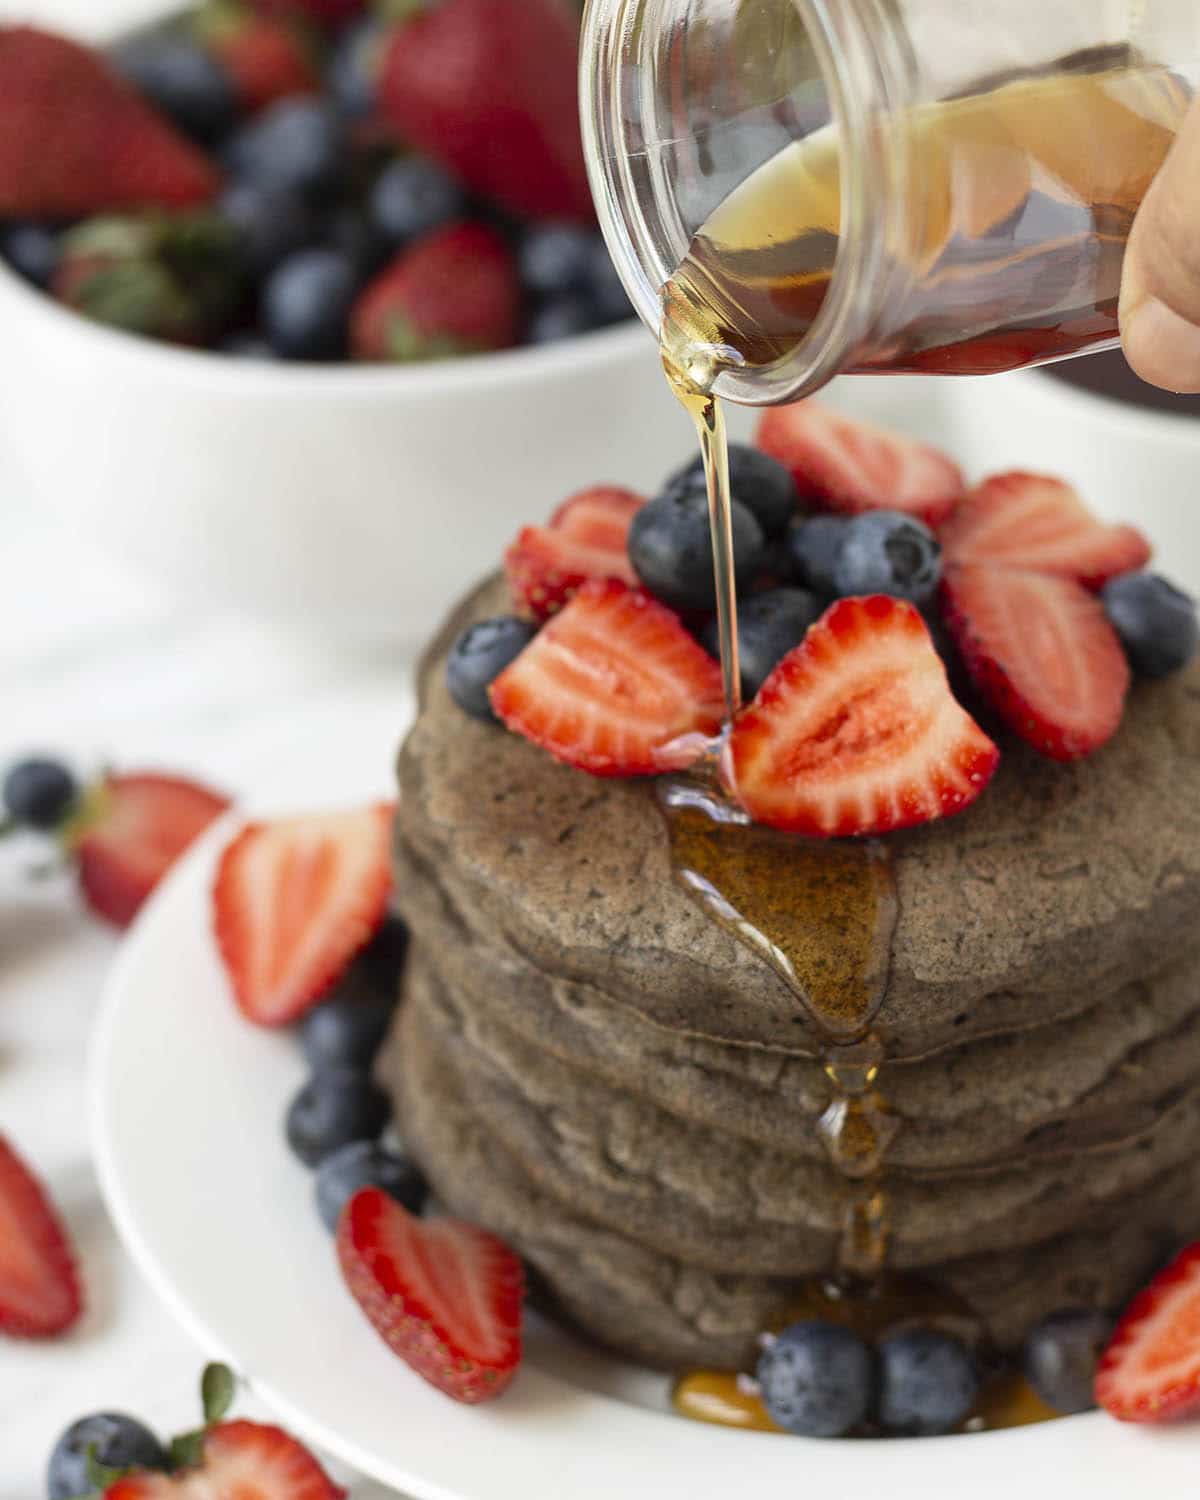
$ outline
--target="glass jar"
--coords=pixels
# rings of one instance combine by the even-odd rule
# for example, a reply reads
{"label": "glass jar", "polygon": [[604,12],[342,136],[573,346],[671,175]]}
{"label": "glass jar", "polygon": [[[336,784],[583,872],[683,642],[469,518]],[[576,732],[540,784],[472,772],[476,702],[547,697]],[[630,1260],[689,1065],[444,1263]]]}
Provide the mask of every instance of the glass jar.
{"label": "glass jar", "polygon": [[1115,342],[1121,266],[1133,218],[1181,123],[1200,75],[1199,0],[588,0],[581,53],[584,124],[592,183],[606,240],[639,314],[653,331],[711,361],[715,394],[755,406],[798,399],[840,372],[990,373],[1044,362]]}

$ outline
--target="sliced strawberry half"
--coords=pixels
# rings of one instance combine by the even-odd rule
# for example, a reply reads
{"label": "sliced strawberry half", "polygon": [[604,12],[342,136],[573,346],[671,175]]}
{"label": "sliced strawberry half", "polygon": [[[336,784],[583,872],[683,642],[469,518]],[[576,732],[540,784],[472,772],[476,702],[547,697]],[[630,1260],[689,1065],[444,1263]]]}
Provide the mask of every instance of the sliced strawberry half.
{"label": "sliced strawberry half", "polygon": [[851,515],[879,508],[909,513],[936,529],[954,512],[966,489],[962,471],[941,451],[901,433],[849,419],[810,399],[795,404],[769,409],[762,418],[756,438],[758,447],[790,469],[801,493],[822,509]]}
{"label": "sliced strawberry half", "polygon": [[490,695],[495,711],[508,728],[541,746],[557,759],[600,776],[633,776],[680,768],[696,758],[701,748],[696,738],[717,732],[723,717],[723,696],[720,666],[693,640],[674,613],[641,591],[614,580],[590,580],[492,684]]}
{"label": "sliced strawberry half", "polygon": [[1095,518],[1072,487],[1060,479],[1020,472],[995,475],[973,490],[941,532],[944,554],[949,563],[983,563],[1033,570],[1073,580],[1095,590],[1115,576],[1144,567],[1153,553],[1144,535],[1129,525],[1106,525]]}
{"label": "sliced strawberry half", "polygon": [[47,1194],[10,1144],[0,1136],[0,1333],[26,1338],[48,1338],[62,1334],[74,1325],[83,1310],[83,1298],[69,1235]]}
{"label": "sliced strawberry half", "polygon": [[505,553],[504,564],[516,609],[543,621],[559,610],[590,578],[617,579],[633,587],[638,582],[627,555],[627,538],[632,521],[645,499],[627,488],[600,485],[583,491],[562,503],[546,527],[524,527]]}
{"label": "sliced strawberry half", "polygon": [[1048,757],[1065,762],[1090,754],[1110,740],[1120,726],[1130,679],[1129,667],[1119,641],[1098,599],[1073,580],[1032,572],[981,564],[951,568],[943,585],[947,624],[979,691],[1014,732]]}
{"label": "sliced strawberry half", "polygon": [[838,600],[769,676],[753,703],[736,721],[726,757],[726,774],[738,799],[757,823],[818,837],[876,834],[927,822],[962,811],[978,797],[995,772],[1000,752],[950,692],[944,667],[919,612],[907,602],[884,596]]}
{"label": "sliced strawberry half", "polygon": [[379,928],[385,915],[391,885],[390,846],[393,807],[378,805],[354,811],[302,816],[248,825],[226,850],[219,865],[213,892],[214,932],[240,1008],[249,1020],[268,1027],[292,1022],[318,1002]]}
{"label": "sliced strawberry half", "polygon": [[376,1330],[396,1353],[429,1382],[459,1402],[475,1404],[495,1398],[509,1386],[521,1361],[524,1278],[520,1260],[500,1239],[470,1224],[447,1218],[419,1220],[379,1189],[360,1190],[343,1211],[337,1241],[340,1262],[348,1287]]}
{"label": "sliced strawberry half", "polygon": [[110,1484],[105,1493],[105,1500],[342,1500],[347,1492],[334,1485],[315,1458],[299,1442],[277,1427],[236,1420],[212,1427],[204,1437],[201,1461],[172,1476],[161,1472],[132,1472]]}
{"label": "sliced strawberry half", "polygon": [[1184,1249],[1127,1307],[1098,1365],[1095,1388],[1097,1402],[1114,1417],[1127,1422],[1155,1422],[1196,1413],[1200,1408],[1200,1241]]}
{"label": "sliced strawberry half", "polygon": [[212,822],[230,807],[229,799],[197,783],[181,778],[148,773],[108,775],[90,795],[82,818],[67,830],[66,840],[77,861],[80,884],[87,904],[96,914],[122,928],[129,925],[147,898],[178,858]]}

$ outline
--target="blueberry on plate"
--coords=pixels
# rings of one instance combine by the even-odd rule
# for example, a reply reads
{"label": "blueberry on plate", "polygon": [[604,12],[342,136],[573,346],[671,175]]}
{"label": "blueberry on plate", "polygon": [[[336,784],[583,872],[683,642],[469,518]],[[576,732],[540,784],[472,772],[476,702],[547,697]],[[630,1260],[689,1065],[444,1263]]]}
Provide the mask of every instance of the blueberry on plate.
{"label": "blueberry on plate", "polygon": [[594,274],[596,234],[591,230],[577,225],[549,222],[530,227],[522,237],[517,254],[519,276],[524,287],[536,297],[548,297],[570,292],[589,292]]}
{"label": "blueberry on plate", "polygon": [[496,722],[487,690],[500,674],[520,653],[536,634],[536,626],[514,616],[503,616],[476,623],[465,630],[453,645],[447,661],[446,680],[451,697],[464,712],[480,721]]}
{"label": "blueberry on plate", "polygon": [[300,97],[285,99],[275,104],[239,130],[229,141],[226,152],[227,165],[234,176],[278,191],[302,193],[320,198],[336,187],[344,169],[343,136],[340,120],[331,105],[321,100]]}
{"label": "blueberry on plate", "polygon": [[367,213],[354,206],[347,205],[338,209],[328,221],[323,238],[325,245],[343,254],[354,269],[360,284],[367,282],[382,269],[394,256],[394,248],[379,230]]}
{"label": "blueberry on plate", "polygon": [[845,518],[829,515],[817,515],[793,524],[785,535],[796,578],[821,596],[832,599],[836,593],[834,570],[849,524]]}
{"label": "blueberry on plate", "polygon": [[326,90],[340,114],[348,121],[355,122],[367,119],[374,111],[377,101],[377,80],[380,49],[389,28],[386,22],[378,19],[368,19],[345,30],[339,37],[328,66],[325,79]]}
{"label": "blueberry on plate", "polygon": [[67,767],[55,760],[47,758],[30,758],[13,766],[5,777],[0,795],[5,812],[12,821],[26,827],[45,832],[52,831],[62,822],[74,805],[79,791],[76,780]]}
{"label": "blueberry on plate", "polygon": [[[791,472],[776,460],[750,445],[730,444],[729,449],[730,494],[754,515],[767,538],[781,537],[797,513],[799,501],[797,488]],[[702,460],[698,458],[673,473],[663,487],[662,494],[695,490],[705,493],[706,483]]]}
{"label": "blueberry on plate", "polygon": [[[678,610],[713,610],[716,601],[708,504],[705,494],[694,490],[663,494],[648,502],[635,516],[628,535],[629,559],[640,580],[653,595]],[[764,554],[764,535],[752,513],[736,499],[731,508],[735,572],[739,587],[749,582],[759,567]]]}
{"label": "blueberry on plate", "polygon": [[850,1329],[820,1320],[794,1324],[775,1337],[760,1356],[756,1373],[764,1406],[777,1425],[799,1435],[817,1438],[841,1437],[863,1423],[870,1412],[875,1384],[874,1358],[868,1346]]}
{"label": "blueberry on plate", "polygon": [[354,1068],[338,1067],[320,1070],[299,1092],[289,1108],[286,1119],[286,1136],[293,1153],[307,1166],[316,1167],[329,1155],[352,1142],[377,1140],[391,1116],[391,1102],[366,1071]]}
{"label": "blueberry on plate", "polygon": [[[738,613],[740,666],[743,697],[748,700],[755,696],[774,667],[795,647],[801,643],[810,628],[824,611],[821,601],[809,591],[795,588],[779,588],[752,595],[741,602]],[[712,620],[702,634],[702,643],[713,657],[719,656],[718,625]]]}
{"label": "blueberry on plate", "polygon": [[218,141],[235,125],[238,114],[237,94],[229,74],[206,49],[180,36],[158,32],[133,39],[113,52],[113,62],[125,78],[188,137],[208,146]]}
{"label": "blueberry on plate", "polygon": [[1098,1360],[1113,1334],[1114,1319],[1103,1311],[1079,1308],[1056,1313],[1031,1330],[1026,1339],[1023,1356],[1023,1370],[1026,1379],[1045,1403],[1063,1414],[1081,1413],[1095,1408],[1094,1381]]}
{"label": "blueberry on plate", "polygon": [[218,212],[238,231],[240,253],[247,269],[256,279],[265,276],[290,255],[320,243],[324,226],[321,216],[301,193],[273,188],[258,182],[243,180],[229,183],[217,203]]}
{"label": "blueberry on plate", "polygon": [[264,284],[261,302],[261,321],[265,336],[276,353],[287,360],[333,361],[345,356],[350,318],[359,283],[355,267],[342,252],[325,248],[300,251],[281,262]]}
{"label": "blueberry on plate", "polygon": [[1113,579],[1103,588],[1102,599],[1106,613],[1120,639],[1132,668],[1139,675],[1154,679],[1165,677],[1187,665],[1196,653],[1200,638],[1195,601],[1161,576],[1144,573],[1131,573]]}
{"label": "blueberry on plate", "polygon": [[106,1468],[121,1469],[132,1467],[161,1470],[167,1466],[167,1455],[155,1435],[135,1419],[120,1413],[97,1413],[78,1420],[61,1435],[52,1451],[48,1466],[47,1485],[49,1500],[68,1500],[93,1494],[96,1488],[89,1474],[88,1452],[93,1449],[95,1462]]}
{"label": "blueberry on plate", "polygon": [[60,251],[58,235],[49,227],[34,222],[18,221],[0,225],[0,255],[17,274],[34,285],[44,289],[50,285],[58,266]]}
{"label": "blueberry on plate", "polygon": [[301,1025],[301,1042],[309,1065],[316,1072],[337,1067],[369,1069],[388,1034],[399,1000],[399,970],[395,975],[391,991],[379,990],[351,982],[358,970],[357,963],[343,982],[343,992],[317,1006],[306,1015]]}
{"label": "blueberry on plate", "polygon": [[832,570],[835,592],[840,596],[884,594],[922,604],[931,598],[942,576],[941,547],[930,529],[914,518],[897,512],[873,511],[853,518],[848,524]]}
{"label": "blueberry on plate", "polygon": [[393,160],[379,175],[371,193],[369,207],[371,221],[382,237],[395,248],[419,236],[432,232],[463,214],[466,208],[466,196],[460,185],[438,164],[426,157],[414,155]]}
{"label": "blueberry on plate", "polygon": [[959,1339],[931,1329],[915,1329],[894,1334],[881,1342],[878,1349],[880,1377],[879,1418],[882,1426],[892,1433],[930,1436],[948,1433],[965,1421],[975,1406],[979,1388],[979,1373],[973,1354]]}
{"label": "blueberry on plate", "polygon": [[354,963],[354,974],[370,989],[392,996],[396,994],[406,960],[409,942],[409,929],[399,914],[389,913],[365,949],[359,954]]}
{"label": "blueberry on plate", "polygon": [[419,1168],[407,1158],[369,1141],[358,1141],[345,1146],[324,1159],[317,1170],[315,1185],[316,1204],[321,1220],[331,1232],[336,1232],[345,1204],[364,1187],[375,1187],[386,1193],[413,1214],[420,1214],[428,1196],[428,1185]]}
{"label": "blueberry on plate", "polygon": [[553,343],[591,331],[598,326],[593,306],[586,294],[574,292],[547,298],[530,313],[526,327],[526,341],[534,346]]}

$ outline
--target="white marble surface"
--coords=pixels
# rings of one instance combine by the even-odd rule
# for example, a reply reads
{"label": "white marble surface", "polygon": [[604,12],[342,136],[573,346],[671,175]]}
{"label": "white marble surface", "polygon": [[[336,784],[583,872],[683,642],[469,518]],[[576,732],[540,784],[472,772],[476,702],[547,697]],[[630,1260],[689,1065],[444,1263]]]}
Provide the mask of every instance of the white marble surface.
{"label": "white marble surface", "polygon": [[[250,624],[181,611],[28,512],[0,478],[0,765],[34,747],[64,752],[81,764],[156,765],[190,771],[238,793],[282,782],[303,762],[307,786],[316,754],[328,757],[330,800],[386,791],[395,745],[409,713],[408,666],[401,656],[351,661],[273,638]],[[0,1340],[0,1500],[34,1500],[44,1493],[44,1463],[56,1435],[75,1416],[106,1406],[132,1410],[170,1433],[193,1421],[200,1353],[159,1306],[118,1244],[97,1192],[85,1131],[85,1059],[89,1024],[117,942],[82,911],[67,877],[31,882],[26,873],[41,851],[31,840],[0,844],[0,1130],[10,1135],[48,1183],[78,1242],[89,1294],[88,1317],[70,1339],[42,1346]],[[249,1397],[241,1407],[247,1415],[264,1414]],[[371,1487],[356,1483],[356,1500]]]}

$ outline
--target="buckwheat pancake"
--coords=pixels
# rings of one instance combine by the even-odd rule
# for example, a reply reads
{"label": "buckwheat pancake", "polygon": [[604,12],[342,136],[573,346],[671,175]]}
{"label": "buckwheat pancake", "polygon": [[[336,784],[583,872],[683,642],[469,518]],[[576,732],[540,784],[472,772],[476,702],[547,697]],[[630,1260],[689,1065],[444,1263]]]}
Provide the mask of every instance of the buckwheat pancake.
{"label": "buckwheat pancake", "polygon": [[[419,720],[402,752],[396,854],[398,900],[414,934],[403,1016],[386,1063],[409,1144],[449,1207],[506,1235],[571,1319],[606,1343],[655,1364],[740,1364],[752,1355],[754,1336],[794,1282],[832,1265],[841,1188],[814,1128],[830,1098],[813,1025],[792,990],[672,883],[664,825],[646,783],[594,780],[456,709],[441,680],[445,651],[466,622],[505,610],[503,585],[489,582],[458,610],[425,658]],[[1002,1345],[1016,1344],[1033,1320],[1063,1305],[1118,1303],[1171,1244],[1200,1226],[1200,1169],[1192,1166],[1200,1093],[1200,670],[1135,689],[1117,740],[1089,761],[1058,767],[1011,743],[992,788],[961,817],[889,838],[899,906],[877,1030],[888,1051],[884,1091],[900,1126],[885,1163],[893,1267],[918,1270],[969,1297]]]}

